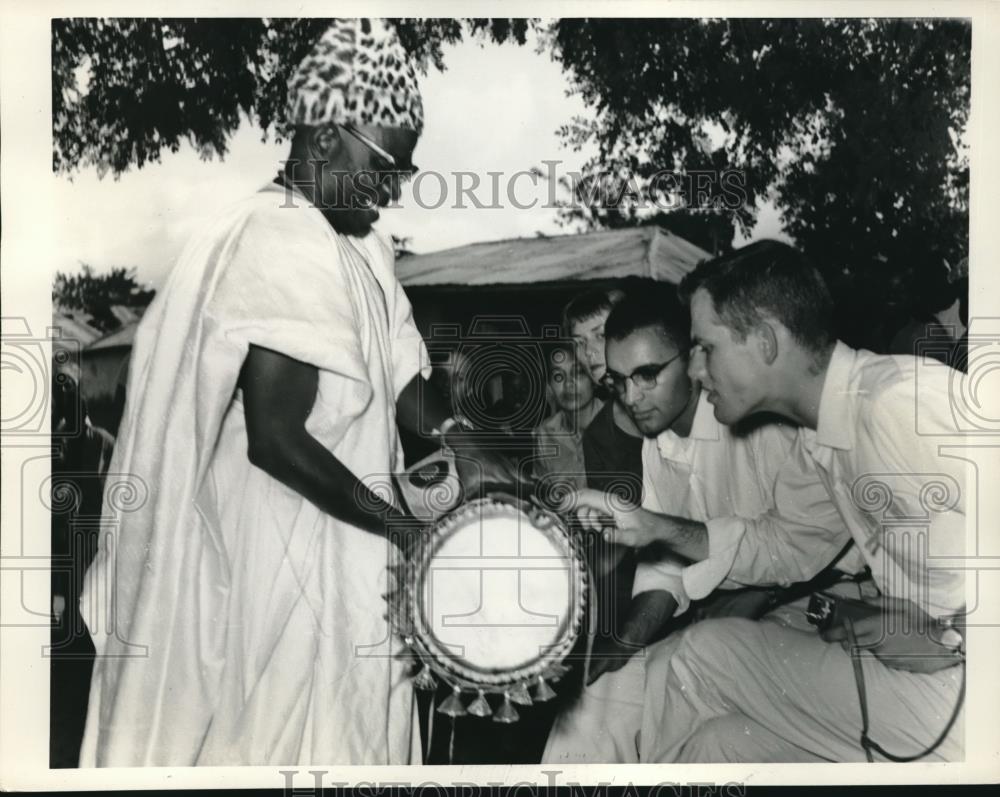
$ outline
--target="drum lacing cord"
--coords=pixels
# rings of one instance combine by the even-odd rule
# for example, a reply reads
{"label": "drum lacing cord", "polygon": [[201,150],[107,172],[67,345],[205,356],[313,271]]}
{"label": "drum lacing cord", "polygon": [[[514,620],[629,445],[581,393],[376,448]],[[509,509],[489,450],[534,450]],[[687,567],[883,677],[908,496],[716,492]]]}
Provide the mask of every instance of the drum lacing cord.
{"label": "drum lacing cord", "polygon": [[[405,674],[397,682],[393,684],[394,657],[390,654],[386,682],[387,688],[385,706],[385,725],[384,729],[386,758],[385,765],[393,765],[391,744],[392,740],[391,730],[392,724],[392,694],[398,687],[409,683],[409,676]],[[410,688],[411,700],[409,707],[409,726],[411,730],[409,739],[408,750],[412,750],[412,736],[414,724],[412,719],[414,711],[418,711],[416,690]],[[419,711],[416,725],[419,729]]]}
{"label": "drum lacing cord", "polygon": [[585,654],[583,676],[583,686],[585,690],[589,681],[589,673],[592,654],[598,627],[598,609],[596,595],[596,588],[592,576],[589,580],[587,619],[588,624],[586,649]]}
{"label": "drum lacing cord", "polygon": [[[424,756],[424,764],[429,764],[432,751],[435,705],[435,696],[432,692],[428,711],[427,726],[427,735],[426,752]],[[448,764],[451,765],[454,763],[454,748],[456,724],[456,717],[450,717],[450,736],[449,741]],[[416,693],[414,693],[414,699],[416,699]]]}
{"label": "drum lacing cord", "polygon": [[[427,721],[427,738],[424,756],[424,764],[429,764],[431,755],[433,734],[435,706],[434,704],[435,696],[433,690],[430,696],[430,703]],[[415,689],[413,693],[415,702],[417,699],[417,694]]]}
{"label": "drum lacing cord", "polygon": [[965,662],[961,662],[962,672],[959,693],[954,710],[941,733],[929,747],[914,755],[902,756],[890,753],[869,737],[869,717],[866,688],[861,657],[862,648],[858,644],[854,630],[853,623],[849,617],[845,617],[844,621],[849,644],[852,663],[860,704],[862,719],[862,727],[860,742],[869,763],[874,762],[873,750],[889,760],[896,762],[911,762],[928,756],[941,745],[955,723],[964,701],[966,682]]}
{"label": "drum lacing cord", "polygon": [[[423,763],[429,766],[432,753],[432,747],[435,709],[434,700],[434,696],[432,693],[427,720],[427,730],[426,745],[423,757]],[[456,725],[456,718],[451,716],[448,760],[449,765],[454,764],[454,749]],[[418,700],[414,690],[413,697],[414,701]]]}

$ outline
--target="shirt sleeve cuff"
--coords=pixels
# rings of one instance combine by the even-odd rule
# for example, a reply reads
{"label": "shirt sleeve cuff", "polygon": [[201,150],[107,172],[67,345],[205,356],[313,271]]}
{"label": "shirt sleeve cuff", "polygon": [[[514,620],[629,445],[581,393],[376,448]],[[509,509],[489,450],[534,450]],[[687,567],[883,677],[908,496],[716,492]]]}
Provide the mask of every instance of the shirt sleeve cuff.
{"label": "shirt sleeve cuff", "polygon": [[678,616],[686,612],[690,604],[690,600],[684,588],[683,582],[682,567],[673,561],[663,560],[652,562],[640,562],[637,566],[634,579],[632,593],[633,597],[643,592],[661,590],[669,593],[676,599],[677,607],[673,616]]}
{"label": "shirt sleeve cuff", "polygon": [[741,541],[745,532],[745,522],[740,517],[710,519],[706,524],[709,547],[709,553],[707,558],[684,568],[681,575],[684,589],[690,599],[697,600],[705,598],[724,581],[731,571]]}

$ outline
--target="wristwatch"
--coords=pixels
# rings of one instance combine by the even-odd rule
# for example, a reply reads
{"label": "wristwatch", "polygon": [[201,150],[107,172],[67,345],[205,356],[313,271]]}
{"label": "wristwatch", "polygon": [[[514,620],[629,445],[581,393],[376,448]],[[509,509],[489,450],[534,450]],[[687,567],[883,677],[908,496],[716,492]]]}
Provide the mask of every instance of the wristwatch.
{"label": "wristwatch", "polygon": [[931,635],[936,643],[944,647],[961,660],[965,661],[965,639],[962,627],[959,623],[960,618],[964,619],[964,615],[953,615],[937,618],[934,622],[936,633]]}

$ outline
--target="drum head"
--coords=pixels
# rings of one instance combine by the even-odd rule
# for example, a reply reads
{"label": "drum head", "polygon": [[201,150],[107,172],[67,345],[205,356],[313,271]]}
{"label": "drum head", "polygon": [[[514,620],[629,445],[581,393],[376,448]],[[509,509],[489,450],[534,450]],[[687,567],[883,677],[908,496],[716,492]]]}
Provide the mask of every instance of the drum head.
{"label": "drum head", "polygon": [[586,568],[563,523],[553,514],[538,511],[514,499],[493,497],[467,504],[441,520],[411,584],[414,629],[418,647],[431,664],[467,686],[500,686],[522,681],[543,673],[549,666],[565,657],[579,633],[583,618]]}

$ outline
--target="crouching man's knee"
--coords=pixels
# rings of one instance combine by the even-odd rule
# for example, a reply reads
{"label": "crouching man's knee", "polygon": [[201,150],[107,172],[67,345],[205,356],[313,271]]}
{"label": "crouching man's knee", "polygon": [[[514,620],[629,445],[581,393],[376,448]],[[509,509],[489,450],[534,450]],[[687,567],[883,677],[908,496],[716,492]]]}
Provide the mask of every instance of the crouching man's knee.
{"label": "crouching man's knee", "polygon": [[731,661],[734,649],[739,647],[741,642],[761,635],[759,623],[745,618],[719,618],[705,620],[694,624],[683,631],[682,638],[677,650],[677,654],[690,658],[696,658],[707,662],[718,663]]}
{"label": "crouching man's knee", "polygon": [[706,763],[747,762],[752,760],[748,744],[751,731],[746,718],[738,714],[729,714],[705,720],[694,732],[684,744],[679,752],[678,763]]}

